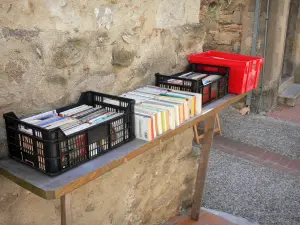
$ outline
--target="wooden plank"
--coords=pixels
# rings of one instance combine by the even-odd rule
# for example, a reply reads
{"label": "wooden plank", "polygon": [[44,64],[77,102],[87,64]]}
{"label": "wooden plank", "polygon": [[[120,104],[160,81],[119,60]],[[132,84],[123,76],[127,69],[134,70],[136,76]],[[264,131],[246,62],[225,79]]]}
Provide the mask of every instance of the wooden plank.
{"label": "wooden plank", "polygon": [[[201,141],[204,137],[204,134],[199,135],[198,129],[198,125],[194,125],[193,127],[195,140],[198,145],[200,144],[200,139]],[[219,133],[222,137],[222,132],[219,116],[219,114],[216,114],[216,118],[217,126],[214,130],[214,134]]]}
{"label": "wooden plank", "polygon": [[246,95],[228,95],[223,98],[203,107],[203,112],[187,121],[182,125],[171,131],[165,133],[150,143],[142,140],[136,139],[97,158],[81,165],[56,177],[50,177],[39,172],[27,166],[10,159],[6,159],[0,160],[0,174],[6,177],[26,189],[45,199],[51,199],[58,198],[68,193],[97,178],[107,172],[138,156],[144,152],[156,146],[180,133],[207,118],[214,115],[224,108],[239,100]]}
{"label": "wooden plank", "polygon": [[217,127],[218,127],[217,131],[214,132],[218,132],[222,137],[222,131],[220,121],[219,114],[216,115]]}
{"label": "wooden plank", "polygon": [[197,145],[199,145],[200,144],[198,130],[198,125],[193,125],[194,137]]}
{"label": "wooden plank", "polygon": [[71,201],[72,193],[69,193],[65,195],[60,197],[61,203],[61,225],[71,225],[72,223],[72,212]]}
{"label": "wooden plank", "polygon": [[206,132],[205,132],[203,141],[204,141],[202,148],[198,170],[193,201],[192,209],[191,214],[191,218],[196,221],[198,221],[201,204],[204,190],[206,175],[209,158],[213,138],[215,122],[216,120],[216,115],[209,117],[205,122],[205,128]]}

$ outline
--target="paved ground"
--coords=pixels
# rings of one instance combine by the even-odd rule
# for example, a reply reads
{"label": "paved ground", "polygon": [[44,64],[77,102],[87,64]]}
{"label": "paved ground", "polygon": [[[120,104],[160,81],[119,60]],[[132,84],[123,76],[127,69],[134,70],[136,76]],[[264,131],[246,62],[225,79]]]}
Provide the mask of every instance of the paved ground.
{"label": "paved ground", "polygon": [[[200,220],[196,222],[191,221],[188,214],[172,217],[166,225],[210,225],[235,224],[242,225],[256,222],[262,225],[300,225],[300,128],[300,100],[295,107],[279,106],[271,112],[266,115],[256,115],[242,116],[235,110],[231,108],[224,111],[221,115],[221,120],[224,137],[219,136],[215,138],[210,160],[203,205],[204,207],[214,209],[219,211],[207,211],[201,214]],[[200,151],[200,146],[194,146],[195,149]]]}
{"label": "paved ground", "polygon": [[230,108],[220,113],[221,122],[223,130],[223,135],[228,138],[259,147],[269,150],[294,159],[300,159],[300,124],[288,121],[284,121],[270,117],[261,115],[253,115],[244,116],[240,115],[237,111],[232,108]]}
{"label": "paved ground", "polygon": [[[298,167],[288,168],[281,170],[283,166],[281,164],[279,170],[272,167],[274,163],[270,164],[264,164],[263,161],[256,161],[257,158],[243,152],[253,152],[258,149],[251,149],[251,146],[239,143],[233,144],[227,141],[227,145],[223,147],[224,140],[219,140],[218,144],[217,140],[214,145],[214,149],[211,154],[207,179],[204,202],[203,203],[205,208],[209,208],[239,216],[263,225],[296,225],[300,224],[300,181],[298,171]],[[264,161],[271,161],[272,156]],[[235,152],[240,152],[240,149],[242,154]],[[244,153],[248,158],[246,159]],[[297,173],[291,172],[296,171]]]}
{"label": "paved ground", "polygon": [[190,219],[190,210],[183,212],[176,216],[170,218],[164,225],[259,225],[256,223],[252,223],[242,218],[233,216],[229,214],[209,209],[202,208],[200,211],[199,221],[194,221]]}
{"label": "paved ground", "polygon": [[272,118],[288,121],[300,124],[300,100],[298,100],[295,107],[281,106],[279,106],[267,114],[270,117],[274,117]]}

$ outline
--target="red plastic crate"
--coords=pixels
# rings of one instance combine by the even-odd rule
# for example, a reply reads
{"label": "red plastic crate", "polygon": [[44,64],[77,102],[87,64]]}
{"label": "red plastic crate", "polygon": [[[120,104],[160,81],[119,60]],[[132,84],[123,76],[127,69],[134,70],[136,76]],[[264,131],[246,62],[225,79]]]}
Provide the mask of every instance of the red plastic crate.
{"label": "red plastic crate", "polygon": [[189,55],[189,59],[190,63],[210,64],[211,65],[225,66],[230,68],[229,85],[229,92],[236,94],[242,94],[257,88],[259,81],[260,73],[264,60],[263,58],[229,53],[213,51],[206,52]]}

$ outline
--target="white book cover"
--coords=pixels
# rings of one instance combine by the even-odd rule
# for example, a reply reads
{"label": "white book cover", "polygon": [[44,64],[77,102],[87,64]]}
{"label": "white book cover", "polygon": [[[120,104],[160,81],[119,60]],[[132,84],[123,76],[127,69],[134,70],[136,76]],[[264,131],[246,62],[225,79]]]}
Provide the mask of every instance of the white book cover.
{"label": "white book cover", "polygon": [[140,119],[140,129],[141,135],[140,139],[147,141],[151,141],[152,140],[151,135],[150,127],[149,126],[149,122],[150,118],[145,116],[141,116],[139,117]]}
{"label": "white book cover", "polygon": [[35,115],[22,119],[21,120],[21,121],[26,122],[28,122],[32,120],[43,120],[41,119],[46,118],[48,117],[57,115],[56,110],[52,110],[47,112],[46,112]]}
{"label": "white book cover", "polygon": [[84,105],[80,105],[80,106],[64,111],[60,112],[59,115],[62,116],[68,116],[74,114],[78,112],[80,112],[89,108],[90,107],[92,106]]}
{"label": "white book cover", "polygon": [[[138,113],[136,114],[142,116],[145,121],[143,121],[146,127],[147,127],[147,131],[143,131],[146,132],[147,132],[147,137],[149,141],[153,140],[156,136],[156,130],[155,132],[156,127],[155,126],[155,122],[154,117],[140,113]],[[145,132],[144,135],[145,137]],[[153,133],[153,138],[152,136]]]}
{"label": "white book cover", "polygon": [[140,122],[139,115],[135,114],[134,118],[135,120],[135,132],[136,138],[141,139],[140,128]]}
{"label": "white book cover", "polygon": [[163,132],[162,125],[162,121],[161,112],[157,112],[156,110],[145,110],[145,109],[138,106],[135,106],[135,111],[138,113],[143,113],[151,115],[151,113],[152,113],[157,116],[156,124],[158,133],[158,135],[161,135]]}
{"label": "white book cover", "polygon": [[140,115],[146,116],[152,119],[153,120],[152,127],[153,125],[153,129],[154,139],[157,135],[157,131],[156,133],[157,125],[156,126],[157,122],[155,116],[156,115],[151,114],[147,113],[149,114],[144,113],[139,111],[140,112],[135,112],[135,116],[136,115],[142,116]]}

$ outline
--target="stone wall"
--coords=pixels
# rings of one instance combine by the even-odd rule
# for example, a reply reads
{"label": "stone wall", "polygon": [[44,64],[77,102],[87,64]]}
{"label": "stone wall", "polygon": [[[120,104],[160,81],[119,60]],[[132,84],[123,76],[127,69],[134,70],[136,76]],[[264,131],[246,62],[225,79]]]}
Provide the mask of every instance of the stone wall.
{"label": "stone wall", "polygon": [[242,36],[243,26],[243,14],[245,10],[248,0],[233,0],[229,1],[225,0],[206,0],[201,2],[200,19],[201,23],[205,24],[207,30],[207,34],[203,48],[204,51],[211,50],[223,51],[227,52],[240,53],[241,51]]}
{"label": "stone wall", "polygon": [[[175,0],[128,0],[124,1],[116,0],[75,0],[71,1],[61,0],[42,1],[38,0],[1,0],[0,8],[0,114],[13,111],[19,116],[26,115],[59,107],[76,101],[80,93],[87,90],[117,94],[133,89],[140,85],[149,84],[154,81],[154,72],[169,73],[182,70],[187,62],[186,54],[202,51],[203,40],[205,36],[205,29],[199,23],[200,0],[179,1]],[[1,118],[0,135],[0,157],[6,155],[5,138],[5,132],[2,119]]]}
{"label": "stone wall", "polygon": [[[168,73],[179,72],[187,65],[187,54],[202,51],[203,42],[206,32],[199,22],[200,0],[179,1],[175,0],[88,0],[75,0],[71,1],[61,0],[42,1],[38,0],[1,0],[0,8],[0,114],[13,110],[18,116],[27,115],[59,107],[76,101],[81,92],[89,90],[114,94],[118,94],[154,82],[154,72]],[[159,224],[181,208],[190,205],[195,181],[197,162],[191,154],[193,134],[190,129],[186,132],[153,149],[98,179],[80,188],[73,193],[73,216],[74,224],[108,225]],[[60,200],[50,201],[41,199],[0,176],[0,225],[49,225],[60,224]],[[4,123],[0,120],[0,157],[6,155]]]}
{"label": "stone wall", "polygon": [[[191,152],[193,135],[192,129],[189,129],[181,134],[146,152],[118,168],[111,171],[92,182],[74,191],[72,197],[73,201],[72,209],[73,225],[150,225],[161,224],[180,209],[191,205],[191,201],[194,188],[197,169],[197,159]],[[48,201],[40,198],[23,189],[4,178],[0,176],[0,225],[60,225],[60,200]]]}

